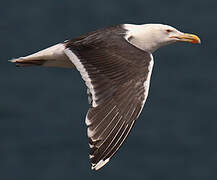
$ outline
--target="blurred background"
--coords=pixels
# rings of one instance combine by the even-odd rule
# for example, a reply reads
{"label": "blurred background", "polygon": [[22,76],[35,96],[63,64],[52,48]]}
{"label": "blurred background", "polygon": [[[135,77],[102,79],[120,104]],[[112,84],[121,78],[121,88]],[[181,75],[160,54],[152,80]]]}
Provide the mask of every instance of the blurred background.
{"label": "blurred background", "polygon": [[[217,20],[217,1],[211,0],[185,0],[179,1],[161,0],[109,0],[105,1],[99,0],[65,0],[59,1],[51,0],[23,1],[3,0],[0,3],[0,46],[1,51],[0,56],[0,179],[5,180],[69,180],[73,179],[106,180],[116,179],[175,180],[217,180],[217,174],[217,95],[217,48],[216,44]],[[91,171],[88,156],[89,150],[84,119],[89,106],[87,101],[86,88],[77,70],[50,68],[40,68],[36,67],[24,68],[17,68],[6,60],[16,57],[27,55],[60,42],[106,26],[125,23],[133,23],[137,24],[152,23],[162,23],[172,25],[181,31],[198,34],[202,41],[202,45],[194,45],[186,43],[179,43],[162,48],[154,54],[155,62],[149,96],[142,112],[125,144],[104,168],[96,172]]]}

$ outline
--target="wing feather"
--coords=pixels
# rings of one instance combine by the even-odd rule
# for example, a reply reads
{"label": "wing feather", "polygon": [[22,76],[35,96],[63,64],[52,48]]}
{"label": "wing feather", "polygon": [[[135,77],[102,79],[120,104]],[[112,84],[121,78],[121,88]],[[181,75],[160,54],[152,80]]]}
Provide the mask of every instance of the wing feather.
{"label": "wing feather", "polygon": [[89,110],[86,117],[86,123],[88,127],[88,136],[90,148],[90,158],[92,165],[92,169],[98,169],[105,165],[109,160],[117,151],[124,142],[142,109],[149,89],[143,84],[149,82],[153,63],[151,54],[143,51],[128,43],[124,37],[125,31],[119,27],[109,29],[111,30],[106,29],[92,33],[70,41],[65,44],[66,48],[65,52],[66,54],[80,72],[88,87],[93,98],[93,105]]}

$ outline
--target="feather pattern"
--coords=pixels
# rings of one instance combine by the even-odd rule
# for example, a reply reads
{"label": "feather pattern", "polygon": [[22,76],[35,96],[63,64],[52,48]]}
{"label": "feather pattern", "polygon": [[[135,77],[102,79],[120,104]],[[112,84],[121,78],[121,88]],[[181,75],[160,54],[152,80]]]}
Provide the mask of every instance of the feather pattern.
{"label": "feather pattern", "polygon": [[128,135],[135,121],[139,115],[142,109],[148,89],[145,89],[144,84],[149,78],[151,71],[150,66],[152,59],[151,54],[140,49],[131,44],[125,39],[126,31],[122,26],[116,26],[100,30],[75,39],[70,40],[65,43],[66,48],[65,52],[66,54],[80,72],[88,87],[93,97],[93,103],[86,116],[86,123],[88,127],[88,135],[90,148],[90,157],[93,169],[98,169],[108,162],[109,160],[121,146]]}

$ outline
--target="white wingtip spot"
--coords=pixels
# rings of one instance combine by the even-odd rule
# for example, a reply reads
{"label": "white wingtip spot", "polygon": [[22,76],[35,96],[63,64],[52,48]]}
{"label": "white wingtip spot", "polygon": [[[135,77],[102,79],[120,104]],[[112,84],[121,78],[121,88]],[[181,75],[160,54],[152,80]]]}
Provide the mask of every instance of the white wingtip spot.
{"label": "white wingtip spot", "polygon": [[105,159],[107,160],[100,160],[97,164],[93,164],[91,169],[93,170],[97,170],[101,168],[107,163],[109,162],[110,158]]}
{"label": "white wingtip spot", "polygon": [[91,144],[90,145],[89,143],[89,147],[92,148],[95,146]]}
{"label": "white wingtip spot", "polygon": [[88,128],[87,129],[88,138],[89,136],[91,138],[93,135],[93,131],[92,131]]}
{"label": "white wingtip spot", "polygon": [[85,122],[87,126],[91,125],[91,121],[89,120],[87,116],[86,117]]}

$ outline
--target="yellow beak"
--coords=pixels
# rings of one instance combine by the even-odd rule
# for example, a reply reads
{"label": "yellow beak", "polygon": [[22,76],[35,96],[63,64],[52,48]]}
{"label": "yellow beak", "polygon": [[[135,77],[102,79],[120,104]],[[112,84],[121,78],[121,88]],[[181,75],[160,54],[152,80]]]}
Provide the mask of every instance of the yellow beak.
{"label": "yellow beak", "polygon": [[175,38],[178,38],[178,41],[188,42],[193,43],[200,44],[201,42],[200,38],[197,36],[193,34],[184,33],[184,34],[179,36],[175,36]]}

